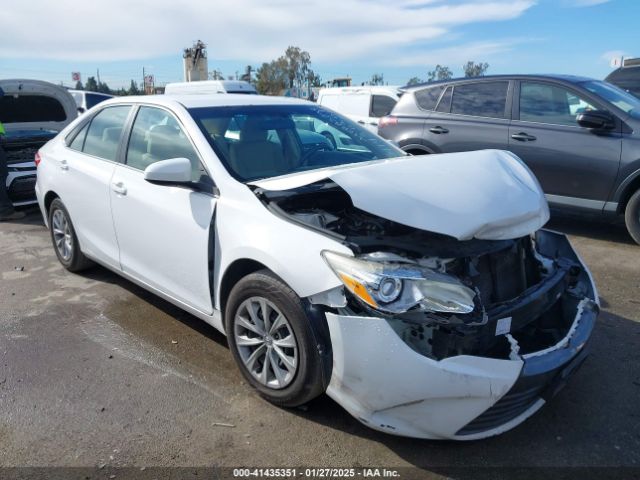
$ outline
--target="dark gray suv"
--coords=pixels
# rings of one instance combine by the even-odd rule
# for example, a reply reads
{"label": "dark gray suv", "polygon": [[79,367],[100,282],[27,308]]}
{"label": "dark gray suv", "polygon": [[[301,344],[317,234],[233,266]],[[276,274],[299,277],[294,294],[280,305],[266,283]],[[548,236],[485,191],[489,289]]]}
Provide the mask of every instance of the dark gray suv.
{"label": "dark gray suv", "polygon": [[408,87],[390,115],[381,119],[378,133],[383,137],[397,142],[403,150],[415,155],[465,151],[491,148],[509,150],[519,156],[537,176],[551,206],[611,214],[624,214],[627,227],[634,240],[640,244],[640,99],[606,82],[580,77],[568,76],[506,75],[444,81]]}

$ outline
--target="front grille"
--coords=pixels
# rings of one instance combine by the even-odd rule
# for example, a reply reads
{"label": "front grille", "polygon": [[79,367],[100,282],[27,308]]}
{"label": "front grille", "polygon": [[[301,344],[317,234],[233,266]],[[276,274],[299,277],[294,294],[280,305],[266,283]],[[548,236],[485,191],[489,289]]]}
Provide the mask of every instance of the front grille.
{"label": "front grille", "polygon": [[9,198],[14,202],[21,202],[34,201],[36,200],[35,193],[36,175],[30,175],[28,176],[19,177],[14,179],[8,189]]}

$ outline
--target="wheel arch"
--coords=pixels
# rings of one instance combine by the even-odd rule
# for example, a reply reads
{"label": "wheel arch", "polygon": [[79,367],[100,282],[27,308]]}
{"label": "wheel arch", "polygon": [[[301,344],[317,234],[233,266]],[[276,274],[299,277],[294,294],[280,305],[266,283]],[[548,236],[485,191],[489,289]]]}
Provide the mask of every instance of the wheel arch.
{"label": "wheel arch", "polygon": [[630,198],[636,191],[640,190],[640,169],[631,176],[626,179],[623,183],[619,189],[620,193],[617,195],[618,199],[618,206],[617,213],[623,214]]}
{"label": "wheel arch", "polygon": [[48,215],[51,204],[55,198],[60,198],[58,194],[54,191],[50,190],[45,194],[44,199],[44,205],[46,214]]}

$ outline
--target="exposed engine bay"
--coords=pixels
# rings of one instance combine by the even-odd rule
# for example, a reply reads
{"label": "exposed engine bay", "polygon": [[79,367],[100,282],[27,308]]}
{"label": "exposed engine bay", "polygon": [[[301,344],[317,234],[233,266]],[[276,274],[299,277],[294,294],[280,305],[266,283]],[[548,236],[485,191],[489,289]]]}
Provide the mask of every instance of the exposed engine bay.
{"label": "exposed engine bay", "polygon": [[334,237],[352,250],[355,257],[346,258],[329,252],[322,255],[345,285],[344,304],[327,305],[328,309],[338,313],[385,318],[405,343],[418,353],[437,360],[458,355],[474,355],[495,358],[512,359],[556,345],[569,334],[578,311],[583,308],[597,308],[596,302],[589,300],[589,277],[571,249],[555,241],[552,232],[539,231],[531,235],[507,240],[464,240],[407,226],[356,208],[345,190],[329,179],[289,190],[273,191],[257,188],[253,191],[272,212],[291,221]]}

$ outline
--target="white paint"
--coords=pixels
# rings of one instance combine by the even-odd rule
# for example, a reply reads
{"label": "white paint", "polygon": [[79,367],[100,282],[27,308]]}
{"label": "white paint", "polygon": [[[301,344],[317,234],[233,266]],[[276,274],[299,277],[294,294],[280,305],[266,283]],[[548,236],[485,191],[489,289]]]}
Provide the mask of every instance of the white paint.
{"label": "white paint", "polygon": [[495,334],[496,336],[505,334],[510,333],[511,328],[511,324],[512,318],[510,317],[505,317],[507,318],[502,318],[497,320],[496,326],[496,330]]}
{"label": "white paint", "polygon": [[329,313],[327,317],[332,341],[334,364],[332,376],[327,393],[355,417],[370,427],[384,432],[421,438],[454,439],[457,431],[494,404],[512,387],[519,375],[523,364],[521,359],[503,360],[469,356],[458,356],[436,361],[419,354],[405,344],[383,318],[341,316]]}
{"label": "white paint", "polygon": [[282,190],[299,187],[329,177],[349,194],[355,206],[370,213],[416,228],[452,236],[460,240],[475,239],[509,239],[524,236],[541,228],[549,220],[549,211],[543,192],[533,174],[517,157],[509,152],[496,150],[409,157],[355,164],[255,182],[257,186],[271,190]]}

